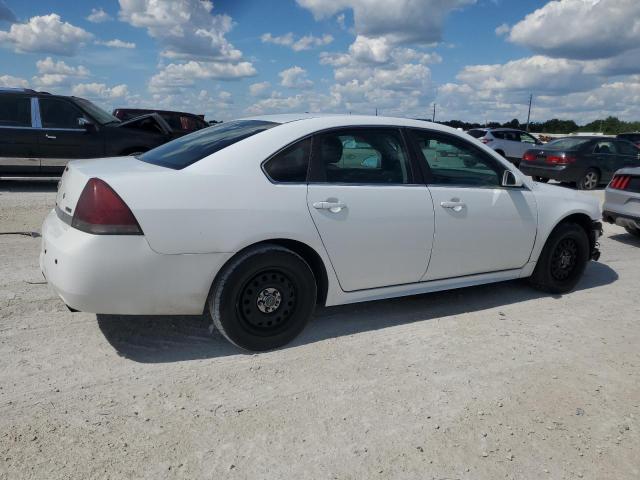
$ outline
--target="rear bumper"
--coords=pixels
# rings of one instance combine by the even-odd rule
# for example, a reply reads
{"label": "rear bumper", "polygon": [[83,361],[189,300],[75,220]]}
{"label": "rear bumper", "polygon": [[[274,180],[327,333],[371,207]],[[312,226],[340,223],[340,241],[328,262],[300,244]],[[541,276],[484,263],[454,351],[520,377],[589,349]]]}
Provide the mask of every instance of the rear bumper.
{"label": "rear bumper", "polygon": [[518,166],[522,173],[529,176],[537,176],[551,179],[563,182],[576,182],[579,178],[579,172],[576,170],[567,166],[555,166],[531,165],[523,162]]}
{"label": "rear bumper", "polygon": [[603,210],[603,220],[608,223],[613,224],[624,227],[629,227],[633,228],[640,229],[640,216],[633,216],[629,215],[606,210]]}
{"label": "rear bumper", "polygon": [[69,308],[80,311],[107,314],[149,315],[202,314],[214,276],[231,254],[179,254],[173,255],[159,254],[152,250],[143,236],[128,236],[92,235],[73,228],[60,220],[53,210],[44,221],[42,232],[42,246],[40,256],[40,267],[49,284]]}

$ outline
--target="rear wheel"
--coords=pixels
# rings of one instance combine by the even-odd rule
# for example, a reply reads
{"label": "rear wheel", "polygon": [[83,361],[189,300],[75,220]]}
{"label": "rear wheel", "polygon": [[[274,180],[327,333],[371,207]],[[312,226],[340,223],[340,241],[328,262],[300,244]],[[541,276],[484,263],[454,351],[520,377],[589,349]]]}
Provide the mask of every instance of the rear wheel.
{"label": "rear wheel", "polygon": [[598,171],[591,168],[586,171],[582,177],[577,183],[577,187],[581,190],[592,190],[598,187],[600,179],[600,175]]}
{"label": "rear wheel", "polygon": [[209,302],[209,309],[215,327],[229,341],[239,347],[254,351],[262,351],[281,347],[295,338],[306,326],[313,312],[316,300],[316,285],[314,276],[310,267],[298,254],[279,246],[266,244],[246,251],[224,268],[214,286]]}
{"label": "rear wheel", "polygon": [[556,227],[549,237],[538,260],[536,267],[530,279],[530,283],[535,287],[546,292],[557,294],[569,292],[574,288],[584,273],[590,254],[590,247],[587,235],[582,227],[573,223],[564,223]]}
{"label": "rear wheel", "polygon": [[639,238],[640,238],[640,229],[634,227],[628,226],[629,227],[625,227],[626,231],[631,234]]}

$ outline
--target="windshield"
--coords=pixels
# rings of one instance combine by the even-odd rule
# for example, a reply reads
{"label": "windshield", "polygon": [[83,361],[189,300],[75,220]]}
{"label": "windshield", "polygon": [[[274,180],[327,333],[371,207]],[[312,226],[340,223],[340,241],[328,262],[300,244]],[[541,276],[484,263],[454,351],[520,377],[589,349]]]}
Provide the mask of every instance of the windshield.
{"label": "windshield", "polygon": [[138,157],[142,161],[178,170],[186,167],[210,155],[244,139],[278,125],[278,123],[253,120],[241,120],[221,124],[203,129],[179,138],[147,152]]}
{"label": "windshield", "polygon": [[569,138],[561,138],[563,139],[554,140],[548,143],[543,147],[547,148],[567,150],[571,150],[576,149],[585,144],[591,141],[591,139]]}
{"label": "windshield", "polygon": [[95,119],[98,123],[103,125],[109,123],[115,122],[120,123],[120,120],[112,115],[103,110],[91,102],[85,99],[75,97],[75,101]]}

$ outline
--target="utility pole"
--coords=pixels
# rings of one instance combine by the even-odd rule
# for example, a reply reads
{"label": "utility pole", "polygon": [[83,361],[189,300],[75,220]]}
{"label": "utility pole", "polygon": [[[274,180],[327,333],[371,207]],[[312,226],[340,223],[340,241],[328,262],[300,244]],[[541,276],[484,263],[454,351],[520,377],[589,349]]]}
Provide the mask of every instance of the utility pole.
{"label": "utility pole", "polygon": [[378,109],[376,106],[375,112],[375,116],[378,116]]}
{"label": "utility pole", "polygon": [[434,103],[433,106],[433,111],[432,122],[435,122],[436,112],[436,103]]}
{"label": "utility pole", "polygon": [[533,96],[534,95],[530,94],[529,106],[528,113],[527,122],[526,131],[529,132],[530,116],[531,115],[532,101]]}

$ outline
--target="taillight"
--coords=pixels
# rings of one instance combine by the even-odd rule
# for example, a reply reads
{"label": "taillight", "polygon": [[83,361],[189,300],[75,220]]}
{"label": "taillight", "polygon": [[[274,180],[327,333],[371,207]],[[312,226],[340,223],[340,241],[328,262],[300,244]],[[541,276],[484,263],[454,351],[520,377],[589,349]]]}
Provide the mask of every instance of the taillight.
{"label": "taillight", "polygon": [[527,161],[532,162],[530,161],[535,161],[536,157],[536,154],[530,152],[526,152],[523,156],[523,161]]}
{"label": "taillight", "polygon": [[546,162],[557,165],[565,165],[573,163],[576,161],[576,157],[564,154],[558,155],[547,155]]}
{"label": "taillight", "polygon": [[615,175],[610,183],[609,187],[613,189],[625,190],[629,184],[630,180],[631,180],[631,176],[627,175]]}
{"label": "taillight", "polygon": [[483,144],[487,144],[491,142],[493,140],[489,138],[482,138],[480,139]]}
{"label": "taillight", "polygon": [[104,181],[96,178],[90,178],[83,190],[77,204],[72,221],[72,227],[88,233],[106,235],[142,235],[143,233],[136,219],[130,209],[118,194]]}

